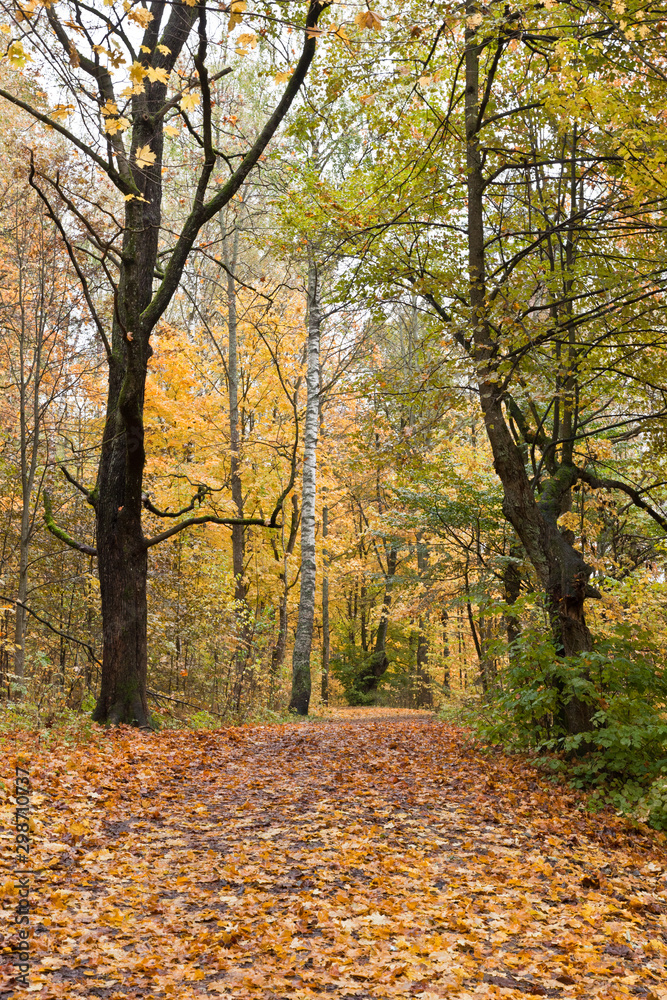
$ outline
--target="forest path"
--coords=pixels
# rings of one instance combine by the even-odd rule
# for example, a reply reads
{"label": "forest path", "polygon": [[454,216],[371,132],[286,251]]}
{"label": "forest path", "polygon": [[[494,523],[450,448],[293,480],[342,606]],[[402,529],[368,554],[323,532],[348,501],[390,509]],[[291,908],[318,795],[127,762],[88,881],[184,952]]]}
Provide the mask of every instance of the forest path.
{"label": "forest path", "polygon": [[[664,851],[653,837],[631,834],[627,824],[608,816],[592,818],[578,810],[580,800],[548,784],[520,759],[478,753],[465,731],[427,716],[377,720],[369,711],[365,718],[183,733],[96,732],[86,744],[55,743],[31,752],[34,831],[31,996],[90,998],[313,998],[331,996],[344,1000],[399,997],[642,997],[667,999],[667,900]],[[17,894],[9,879],[3,885],[4,909],[10,921]],[[19,996],[7,965],[4,994]],[[12,744],[0,747],[8,778]]]}

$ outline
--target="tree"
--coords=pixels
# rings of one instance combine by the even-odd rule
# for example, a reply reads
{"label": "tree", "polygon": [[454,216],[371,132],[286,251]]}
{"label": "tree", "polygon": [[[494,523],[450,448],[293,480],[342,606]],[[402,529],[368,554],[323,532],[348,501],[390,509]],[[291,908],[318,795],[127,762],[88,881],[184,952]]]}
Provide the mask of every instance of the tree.
{"label": "tree", "polygon": [[316,478],[317,444],[320,415],[320,339],[321,335],[320,270],[312,255],[308,266],[307,317],[308,329],[306,382],[307,386],[302,483],[301,528],[301,582],[297,626],[293,649],[291,711],[307,716],[311,692],[310,660],[312,645],[317,570],[315,540],[316,514]]}
{"label": "tree", "polygon": [[[407,73],[412,113],[392,123],[392,157],[400,166],[388,177],[382,149],[372,167],[366,164],[339,199],[338,233],[358,262],[359,283],[384,281],[387,292],[419,293],[467,360],[467,375],[477,392],[504,497],[503,509],[531,562],[548,611],[555,650],[562,659],[590,651],[592,641],[584,613],[585,599],[600,596],[590,579],[594,568],[566,522],[577,483],[620,489],[661,525],[666,519],[632,484],[591,471],[600,458],[591,442],[663,417],[663,401],[641,389],[633,360],[640,345],[659,349],[664,319],[663,267],[654,254],[637,253],[638,239],[650,239],[653,222],[647,214],[664,196],[642,171],[639,142],[625,132],[615,140],[611,124],[621,113],[650,119],[651,112],[637,90],[648,30],[639,28],[640,48],[625,49],[625,29],[591,5],[583,15],[573,4],[551,9],[540,4],[521,10],[468,3],[462,25],[441,7],[409,36],[424,58],[415,57],[417,82]],[[596,700],[584,671],[561,690],[559,714],[563,729],[573,735],[589,729]],[[397,74],[389,85],[369,71],[365,83],[376,91],[364,102],[372,131],[384,129],[400,83]],[[363,212],[349,203],[364,178]],[[643,150],[651,150],[653,122],[643,126]],[[620,383],[631,408],[629,414],[617,406]],[[612,96],[628,81],[633,100]],[[462,281],[460,261],[467,257],[467,277]],[[602,80],[613,58],[619,68]],[[443,51],[442,39],[448,35],[454,45]]]}
{"label": "tree", "polygon": [[[189,517],[147,539],[142,530],[143,480],[145,461],[143,410],[151,334],[170,305],[201,229],[233,198],[259,160],[298,93],[314,55],[317,22],[325,6],[314,0],[306,5],[301,53],[280,100],[253,143],[230,158],[213,144],[214,87],[232,68],[211,72],[208,58],[212,19],[205,5],[185,3],[106,8],[99,12],[75,0],[70,4],[44,4],[27,16],[20,3],[3,3],[3,11],[13,30],[12,53],[54,64],[66,98],[47,114],[12,90],[0,89],[0,95],[58,133],[81,154],[97,178],[103,178],[101,194],[94,200],[84,185],[85,174],[72,179],[54,175],[33,159],[29,178],[58,227],[80,281],[85,301],[105,350],[109,371],[108,403],[97,482],[94,488],[78,485],[95,511],[104,639],[102,683],[94,718],[99,721],[150,724],[146,696],[147,638],[146,574],[148,548],[186,527],[207,520],[231,524],[239,518]],[[162,220],[166,130],[179,115],[191,132],[202,159],[191,207],[173,241]],[[108,279],[109,316],[101,308],[81,262],[88,257],[96,260]],[[75,244],[69,233],[69,216],[81,223],[86,240]],[[241,20],[241,8],[232,4],[228,27],[231,31]],[[215,173],[220,163],[227,165],[228,178],[218,184]],[[61,530],[60,538],[75,547],[84,547]],[[77,121],[71,128],[65,122],[72,111]],[[280,501],[270,523],[275,524]],[[198,106],[201,120],[193,121]]]}

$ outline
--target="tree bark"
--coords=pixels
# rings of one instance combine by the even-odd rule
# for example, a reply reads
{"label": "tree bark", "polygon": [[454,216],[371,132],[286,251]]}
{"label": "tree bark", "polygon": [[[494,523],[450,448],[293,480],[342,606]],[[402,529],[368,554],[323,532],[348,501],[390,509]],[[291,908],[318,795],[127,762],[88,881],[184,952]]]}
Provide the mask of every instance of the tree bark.
{"label": "tree bark", "polygon": [[380,679],[389,666],[389,662],[386,651],[386,644],[393,588],[398,560],[398,548],[392,543],[387,554],[387,567],[385,577],[385,586],[379,621],[372,654],[364,662],[364,676],[360,679],[359,688],[363,693],[368,694],[372,691],[376,690]]}
{"label": "tree bark", "polygon": [[300,715],[308,715],[311,690],[311,671],[310,667],[316,592],[316,552],[315,548],[316,498],[316,459],[319,423],[319,401],[320,379],[319,363],[321,318],[318,267],[311,253],[309,260],[308,273],[307,396],[305,421],[302,484],[301,544],[301,575],[299,608],[292,663],[292,690],[289,709]]}
{"label": "tree bark", "polygon": [[[290,523],[290,530],[287,543],[283,543],[283,564],[280,578],[282,585],[282,589],[279,600],[278,615],[278,631],[271,658],[271,675],[272,679],[271,694],[272,700],[275,680],[280,666],[283,662],[286,650],[288,622],[287,604],[289,591],[296,582],[296,577],[292,584],[288,583],[288,560],[294,550],[300,519],[297,496],[293,494],[291,500],[292,509]],[[278,546],[274,546],[274,558],[279,561]]]}
{"label": "tree bark", "polygon": [[[236,515],[241,520],[244,516],[244,506],[241,468],[238,393],[239,380],[238,363],[238,333],[237,302],[235,274],[238,254],[239,228],[235,227],[231,252],[226,238],[222,244],[227,275],[228,366],[231,496]],[[231,531],[236,626],[239,643],[236,651],[237,671],[243,672],[243,668],[248,657],[251,638],[245,574],[245,547],[246,529],[243,524],[233,524]]]}
{"label": "tree bark", "polygon": [[[520,555],[520,547],[514,539],[510,542],[509,551],[510,558],[503,568],[503,581],[506,604],[512,607],[520,597],[521,589],[521,573],[515,561]],[[505,614],[505,620],[510,662],[514,656],[513,648],[521,633],[521,626],[519,618],[511,611]]]}
{"label": "tree bark", "polygon": [[[428,666],[429,645],[426,632],[427,614],[421,614],[418,620],[418,635],[416,655],[416,671],[414,701],[417,708],[427,708],[433,706],[433,694]],[[421,539],[421,533],[418,533],[416,541],[418,575],[423,579],[428,570],[429,558],[428,545]]]}
{"label": "tree bark", "polygon": [[329,579],[328,575],[329,557],[326,542],[328,535],[328,507],[324,506],[322,514],[323,561],[322,602],[322,659],[321,682],[321,699],[324,706],[329,704],[329,680],[330,646],[329,597]]}

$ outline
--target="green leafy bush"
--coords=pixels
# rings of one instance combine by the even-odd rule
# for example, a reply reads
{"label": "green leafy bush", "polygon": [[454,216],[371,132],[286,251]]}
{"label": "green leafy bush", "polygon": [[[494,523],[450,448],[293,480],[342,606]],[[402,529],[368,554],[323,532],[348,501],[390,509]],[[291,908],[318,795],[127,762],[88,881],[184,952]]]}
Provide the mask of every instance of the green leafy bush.
{"label": "green leafy bush", "polygon": [[[558,657],[548,637],[539,628],[527,629],[511,651],[510,661],[489,704],[476,711],[475,725],[483,739],[520,749],[535,748],[544,755],[543,766],[566,776],[575,787],[593,791],[593,804],[612,804],[625,812],[631,811],[659,829],[667,828],[667,677],[661,652],[649,633],[618,626],[611,638],[596,642],[592,652],[573,657]],[[569,736],[562,721],[562,707],[574,696],[597,707],[589,731]]]}

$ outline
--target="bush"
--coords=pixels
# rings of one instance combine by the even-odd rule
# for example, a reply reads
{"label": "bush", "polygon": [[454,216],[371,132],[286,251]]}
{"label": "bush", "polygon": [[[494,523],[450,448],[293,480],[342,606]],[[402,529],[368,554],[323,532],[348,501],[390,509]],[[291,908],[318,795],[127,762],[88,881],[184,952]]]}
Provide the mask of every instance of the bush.
{"label": "bush", "polygon": [[[593,804],[611,804],[624,811],[634,811],[657,829],[667,829],[667,722],[663,716],[667,697],[667,680],[661,652],[647,632],[631,631],[619,625],[611,638],[596,642],[592,652],[573,657],[558,657],[548,637],[536,630],[526,632],[512,650],[510,661],[489,704],[477,712],[475,727],[485,739],[517,748],[534,748],[545,755],[544,766],[566,775],[575,787],[593,791]],[[561,707],[574,696],[597,707],[589,732],[568,736],[561,721]]]}

